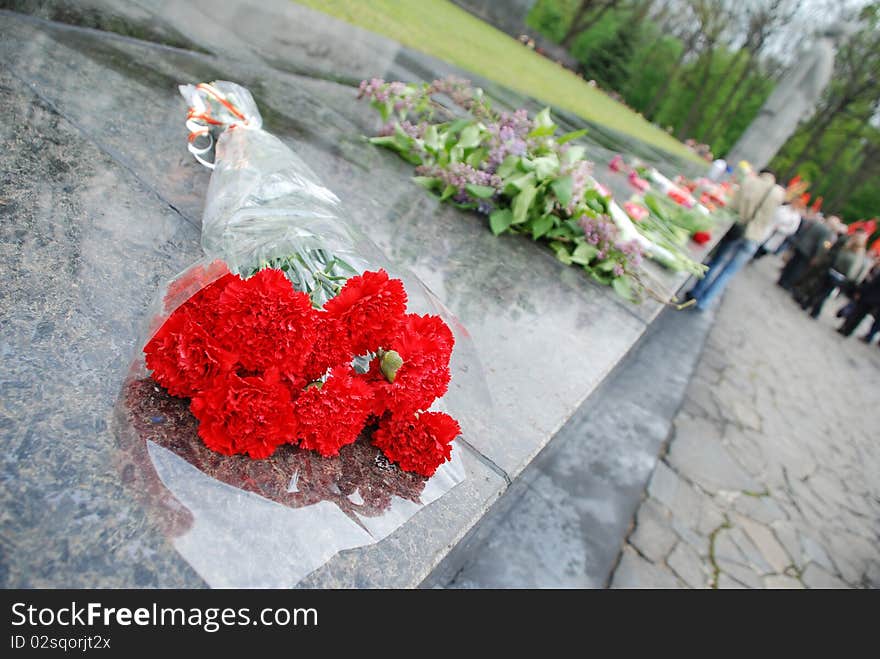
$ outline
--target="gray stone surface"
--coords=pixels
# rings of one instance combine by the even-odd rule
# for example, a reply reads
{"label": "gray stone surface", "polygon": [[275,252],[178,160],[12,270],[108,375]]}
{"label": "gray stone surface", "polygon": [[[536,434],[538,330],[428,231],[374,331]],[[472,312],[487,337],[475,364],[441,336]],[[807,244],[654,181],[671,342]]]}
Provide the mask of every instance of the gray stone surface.
{"label": "gray stone surface", "polygon": [[850,587],[846,583],[828,572],[814,563],[811,563],[806,566],[801,576],[802,583],[810,588],[825,589],[845,589]]}
{"label": "gray stone surface", "polygon": [[[649,329],[648,334],[579,410],[520,478],[530,489],[516,503],[503,508],[503,518],[489,536],[473,546],[460,571],[449,582],[454,587],[526,587],[538,584],[602,587],[607,581],[661,446],[669,434],[671,419],[680,404],[690,366],[696,362],[697,354],[685,348],[699,344],[709,327],[710,316],[695,324],[686,315],[669,310]],[[664,490],[671,503],[692,500],[693,487],[672,473],[670,482],[664,482],[662,462],[655,471],[650,491]],[[657,518],[644,507],[646,528],[634,532],[635,542],[651,543],[651,524],[661,523],[662,509],[660,501],[651,507]],[[646,554],[654,558],[682,534],[674,532],[652,537],[660,543]],[[700,509],[698,500],[682,530],[698,523]]]}
{"label": "gray stone surface", "polygon": [[699,435],[692,433],[687,425],[689,431],[679,436],[677,426],[675,439],[671,446],[668,458],[668,462],[678,473],[711,492],[722,490],[753,490],[758,488],[757,482],[731,457],[718,438],[708,435]]}
{"label": "gray stone surface", "polygon": [[667,589],[684,587],[671,573],[668,569],[663,569],[639,556],[633,549],[627,546],[623,551],[618,565],[615,571],[610,587],[618,589]]}
{"label": "gray stone surface", "polygon": [[[437,203],[410,181],[411,166],[362,140],[380,123],[374,112],[354,98],[356,81],[371,75],[412,80],[446,74],[451,68],[386,40],[284,0],[135,4],[112,0],[15,2],[26,13],[0,12],[0,40],[3,150],[0,154],[4,262],[13,264],[2,293],[2,422],[8,445],[3,472],[3,583],[10,586],[196,586],[202,581],[177,554],[160,526],[123,485],[115,467],[120,457],[109,421],[128,366],[138,352],[149,306],[164,282],[199,256],[199,223],[209,175],[185,151],[184,107],[175,87],[180,83],[230,78],[251,88],[264,115],[264,126],[296,150],[343,200],[353,223],[363,228],[397,264],[415,271],[468,328],[484,364],[497,417],[468,439],[476,451],[466,455],[470,479],[378,545],[342,553],[303,583],[309,586],[412,586],[418,584],[477,521],[636,342],[661,309],[656,303],[635,309],[581,274],[559,264],[545,248],[517,237],[495,239],[481,218]],[[577,514],[590,516],[613,539],[602,538],[606,574],[653,462],[664,419],[631,406],[609,419],[605,431],[627,422],[633,435],[647,431],[644,448],[631,454],[602,445],[591,446],[609,475],[584,484],[585,499]],[[590,153],[610,158],[608,148],[641,147],[598,129]],[[503,104],[537,104],[489,84]],[[654,268],[654,275],[673,290],[685,279]],[[650,149],[638,155],[659,164],[664,155]],[[607,483],[627,495],[608,503]],[[522,355],[543,355],[523,368]],[[567,129],[577,125],[569,115],[560,115]]]}
{"label": "gray stone surface", "polygon": [[777,539],[771,530],[762,524],[741,515],[737,515],[734,522],[742,528],[760,552],[763,557],[777,573],[781,573],[793,562]]}
{"label": "gray stone surface", "polygon": [[[662,505],[669,515],[652,518],[698,547],[702,538],[713,551],[702,559],[719,571],[714,587],[787,588],[877,587],[880,574],[880,481],[880,452],[873,420],[862,411],[877,407],[880,359],[875,347],[843,340],[830,329],[840,322],[832,317],[838,305],[830,302],[818,322],[811,321],[786,295],[771,285],[780,265],[771,256],[744,270],[728,289],[685,398],[666,459],[657,465],[642,508]],[[694,502],[679,496],[686,481],[697,483],[702,516],[694,529],[683,522],[692,515]],[[653,556],[642,538],[638,549],[643,556]],[[651,528],[651,537],[666,538],[662,528]],[[623,547],[625,556],[635,536]],[[652,570],[650,583],[659,580]]]}
{"label": "gray stone surface", "polygon": [[803,583],[792,577],[784,575],[770,575],[764,577],[764,584],[767,589],[804,589]]}
{"label": "gray stone surface", "polygon": [[759,574],[750,568],[736,562],[726,560],[722,558],[718,558],[716,553],[716,563],[720,571],[718,587],[721,588],[721,577],[727,577],[733,579],[737,582],[745,587],[752,588],[763,588],[764,584]]}
{"label": "gray stone surface", "polygon": [[669,556],[666,562],[670,569],[683,581],[692,588],[702,588],[706,586],[708,582],[707,566],[698,554],[685,543],[679,543]]}
{"label": "gray stone surface", "polygon": [[652,500],[647,500],[639,509],[636,519],[636,527],[633,533],[628,538],[629,543],[643,555],[656,563],[661,563],[669,554],[678,541],[678,537],[669,526],[668,513]]}

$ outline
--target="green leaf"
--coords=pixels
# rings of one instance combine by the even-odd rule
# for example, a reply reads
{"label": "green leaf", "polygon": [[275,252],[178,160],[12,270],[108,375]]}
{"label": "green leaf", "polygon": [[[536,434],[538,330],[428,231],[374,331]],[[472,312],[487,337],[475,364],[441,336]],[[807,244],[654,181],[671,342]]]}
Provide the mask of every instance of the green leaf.
{"label": "green leaf", "polygon": [[572,261],[581,265],[585,265],[589,264],[598,252],[598,249],[594,246],[587,243],[581,243],[576,247],[571,256]]}
{"label": "green leaf", "polygon": [[470,125],[465,128],[462,131],[458,141],[458,145],[465,149],[473,148],[480,145],[481,141],[481,133],[479,127],[476,125]]}
{"label": "green leaf", "polygon": [[467,164],[475,169],[478,169],[480,165],[486,158],[488,154],[488,150],[482,147],[477,149],[476,149],[467,157],[466,162]]}
{"label": "green leaf", "polygon": [[572,237],[572,233],[569,227],[563,225],[563,226],[554,228],[546,234],[546,238],[568,238]]}
{"label": "green leaf", "polygon": [[617,294],[629,301],[633,301],[633,296],[632,292],[631,281],[626,275],[614,278],[611,282],[612,287]]}
{"label": "green leaf", "polygon": [[567,265],[571,265],[572,261],[571,256],[566,245],[562,243],[556,242],[551,242],[550,246],[554,251],[558,260]]}
{"label": "green leaf", "polygon": [[396,136],[380,136],[369,138],[369,142],[375,145],[393,149],[394,150],[399,150],[398,140],[397,142]]}
{"label": "green leaf", "polygon": [[499,166],[495,173],[503,179],[510,177],[517,170],[521,156],[508,155],[505,159]]}
{"label": "green leaf", "polygon": [[420,186],[432,191],[436,188],[437,184],[441,182],[441,179],[434,177],[419,176],[415,176],[411,179]]}
{"label": "green leaf", "polygon": [[583,147],[578,145],[573,145],[562,155],[561,159],[564,164],[572,164],[577,161],[584,159],[587,150]]}
{"label": "green leaf", "polygon": [[460,144],[455,144],[449,151],[449,158],[451,163],[461,162],[464,156],[464,150]]}
{"label": "green leaf", "polygon": [[565,176],[555,180],[551,183],[551,187],[556,197],[562,206],[567,206],[571,200],[573,192],[573,178],[570,176]]}
{"label": "green leaf", "polygon": [[529,133],[529,137],[538,137],[551,135],[556,131],[556,126],[550,116],[550,108],[548,107],[541,110],[534,118],[535,128]]}
{"label": "green leaf", "polygon": [[441,148],[440,136],[436,125],[430,124],[426,130],[423,138],[426,148],[435,152]]}
{"label": "green leaf", "polygon": [[463,129],[471,124],[473,120],[465,118],[461,118],[454,121],[448,124],[448,133],[450,137],[457,135]]}
{"label": "green leaf", "polygon": [[604,285],[609,285],[613,278],[601,272],[591,269],[590,272],[591,277],[598,282]]}
{"label": "green leaf", "polygon": [[579,225],[579,220],[575,218],[572,218],[565,221],[565,225],[566,225],[571,229],[574,234],[583,238],[584,234],[584,229]]}
{"label": "green leaf", "polygon": [[543,181],[557,174],[559,169],[559,162],[558,158],[554,153],[553,155],[544,156],[534,159],[535,173],[539,181]]}
{"label": "green leaf", "polygon": [[557,139],[557,143],[561,145],[572,140],[582,137],[588,133],[589,129],[585,128],[583,129],[577,130],[564,134]]}
{"label": "green leaf", "polygon": [[521,190],[529,186],[533,186],[535,179],[535,174],[532,172],[523,172],[515,175],[505,180],[505,187],[510,186],[517,190]]}
{"label": "green leaf", "polygon": [[520,224],[524,222],[528,219],[528,211],[536,195],[537,190],[533,183],[531,183],[520,190],[514,199],[511,206],[513,214],[513,224]]}
{"label": "green leaf", "polygon": [[609,272],[613,271],[615,264],[616,266],[616,261],[612,260],[606,260],[599,263],[595,266],[598,270],[605,272]]}
{"label": "green leaf", "polygon": [[535,240],[545,235],[554,225],[554,219],[552,215],[543,215],[533,222],[532,227],[532,238]]}
{"label": "green leaf", "polygon": [[496,236],[502,233],[510,227],[513,222],[513,212],[509,209],[497,209],[491,213],[489,217],[491,229]]}
{"label": "green leaf", "polygon": [[478,198],[486,199],[487,198],[491,198],[495,194],[496,190],[492,186],[488,186],[472,184],[467,184],[466,189],[470,194]]}
{"label": "green leaf", "polygon": [[444,201],[452,196],[457,190],[456,186],[451,185],[447,185],[441,194],[440,199],[442,201]]}

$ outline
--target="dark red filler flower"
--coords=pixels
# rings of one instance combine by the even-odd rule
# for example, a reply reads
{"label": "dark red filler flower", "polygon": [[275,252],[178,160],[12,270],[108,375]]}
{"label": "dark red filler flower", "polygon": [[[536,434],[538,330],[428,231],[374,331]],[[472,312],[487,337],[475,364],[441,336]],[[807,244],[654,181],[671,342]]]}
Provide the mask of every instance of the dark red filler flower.
{"label": "dark red filler flower", "polygon": [[222,342],[237,352],[240,365],[248,371],[262,371],[276,366],[283,375],[293,380],[298,379],[310,354],[317,335],[317,315],[306,293],[295,291],[283,272],[277,269],[265,268],[246,280],[236,277],[230,280],[219,297],[218,304],[220,315],[215,326],[215,332]]}
{"label": "dark red filler flower", "polygon": [[255,460],[269,457],[282,444],[293,440],[296,434],[297,421],[294,415],[291,394],[286,384],[282,382],[279,370],[273,367],[263,374],[242,377],[234,373],[230,373],[215,382],[213,387],[193,397],[190,406],[191,411],[200,422],[198,433],[208,447],[225,455],[244,453]]}
{"label": "dark red filler flower", "polygon": [[333,456],[339,453],[340,448],[355,441],[364,427],[371,408],[372,396],[370,388],[361,380],[354,377],[355,373],[350,366],[338,366],[332,370],[326,382],[321,385],[308,386],[298,397],[295,404],[295,413],[298,423],[297,437],[302,448],[315,450],[323,456]]}
{"label": "dark red filler flower", "polygon": [[442,463],[450,459],[451,451],[451,443],[461,432],[458,422],[447,414],[438,412],[423,412],[416,415],[402,415],[392,414],[384,418],[373,435],[373,444],[382,450],[388,459],[399,464],[402,470],[414,472],[430,478]]}
{"label": "dark red filler flower", "polygon": [[389,343],[389,350],[394,350],[403,359],[391,382],[380,367],[381,361],[379,357],[371,362],[369,371],[365,378],[373,389],[374,399],[373,413],[380,415],[387,411],[398,413],[409,413],[428,408],[436,398],[443,396],[446,392],[451,378],[449,363],[454,342],[452,332],[442,319],[436,316],[409,314],[405,318],[397,334]]}
{"label": "dark red filler flower", "polygon": [[324,308],[331,318],[337,319],[347,332],[355,355],[362,355],[370,351],[375,352],[379,347],[384,347],[390,337],[394,335],[406,310],[407,297],[401,279],[390,279],[386,271],[381,270],[374,272],[366,272],[362,275],[349,278],[339,294],[325,303]]}

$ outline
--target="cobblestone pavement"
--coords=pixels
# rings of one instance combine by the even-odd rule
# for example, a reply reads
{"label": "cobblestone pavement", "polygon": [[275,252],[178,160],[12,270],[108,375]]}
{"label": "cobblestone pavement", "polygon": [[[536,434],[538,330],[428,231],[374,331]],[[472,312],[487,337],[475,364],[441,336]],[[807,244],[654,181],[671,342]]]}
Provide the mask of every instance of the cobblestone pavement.
{"label": "cobblestone pavement", "polygon": [[823,588],[880,587],[880,433],[877,416],[880,400],[880,348],[857,340],[866,330],[867,322],[848,340],[833,331],[841,322],[833,316],[844,301],[830,299],[820,319],[813,321],[774,283],[781,262],[769,256],[744,270],[731,284],[717,312],[717,319],[675,422],[667,452],[657,464],[611,580],[611,587]]}

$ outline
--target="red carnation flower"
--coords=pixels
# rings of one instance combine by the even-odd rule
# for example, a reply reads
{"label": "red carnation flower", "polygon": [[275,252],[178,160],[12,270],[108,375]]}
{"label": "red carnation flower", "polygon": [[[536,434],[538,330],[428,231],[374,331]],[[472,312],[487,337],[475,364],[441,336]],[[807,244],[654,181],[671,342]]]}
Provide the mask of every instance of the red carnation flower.
{"label": "red carnation flower", "polygon": [[349,278],[339,294],[325,303],[324,310],[332,317],[337,319],[347,331],[353,349],[356,355],[361,355],[385,346],[388,340],[395,333],[406,310],[407,297],[401,279],[390,279],[386,271],[380,270],[376,272],[366,272],[362,275]]}
{"label": "red carnation flower", "polygon": [[313,381],[322,378],[328,370],[334,367],[344,365],[350,365],[355,355],[351,345],[347,328],[335,318],[325,313],[319,312],[316,314],[317,320],[317,333],[315,342],[303,372],[307,381]]}
{"label": "red carnation flower", "polygon": [[246,280],[236,277],[231,279],[219,297],[218,304],[220,315],[216,324],[216,332],[225,345],[237,351],[242,367],[249,371],[263,371],[277,365],[283,375],[292,381],[298,379],[311,352],[317,333],[316,313],[307,294],[295,291],[282,271],[267,267]]}
{"label": "red carnation flower", "polygon": [[296,400],[295,409],[298,426],[297,436],[302,448],[317,450],[323,457],[337,455],[341,447],[354,442],[363,429],[371,408],[372,394],[369,387],[363,381],[353,377],[354,373],[350,366],[339,366],[332,370],[326,382],[321,386],[311,386],[304,390]]}
{"label": "red carnation flower", "polygon": [[245,453],[255,460],[269,457],[281,444],[292,441],[296,433],[296,423],[290,391],[282,381],[278,369],[274,368],[261,375],[242,377],[234,373],[216,381],[213,387],[193,397],[189,408],[200,422],[198,433],[208,447],[225,455]]}
{"label": "red carnation flower", "polygon": [[693,234],[692,239],[696,243],[701,245],[707,243],[711,238],[711,233],[703,231],[698,231]]}
{"label": "red carnation flower", "polygon": [[[218,259],[205,266],[199,264],[187,270],[170,283],[163,301],[166,312],[180,306],[195,295],[201,293],[229,275],[227,265]],[[212,282],[206,287],[205,282]]]}
{"label": "red carnation flower", "polygon": [[223,348],[200,322],[201,316],[199,304],[187,304],[176,310],[150,340],[144,348],[146,366],[153,371],[152,377],[157,383],[166,388],[172,396],[190,397],[211,386],[214,380],[234,368],[236,356]]}
{"label": "red carnation flower", "polygon": [[451,458],[451,443],[461,432],[458,422],[447,414],[436,412],[423,412],[417,415],[390,415],[384,418],[373,435],[373,444],[381,450],[390,461],[395,462],[405,471],[411,471],[430,478],[440,465]]}
{"label": "red carnation flower", "polygon": [[454,339],[452,332],[442,319],[436,316],[409,314],[405,319],[397,335],[389,344],[389,349],[396,351],[403,361],[391,383],[381,369],[378,357],[371,363],[369,372],[364,377],[373,389],[374,397],[373,414],[380,415],[387,411],[398,413],[410,413],[430,407],[434,400],[446,393],[451,377],[449,365]]}

